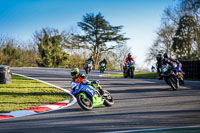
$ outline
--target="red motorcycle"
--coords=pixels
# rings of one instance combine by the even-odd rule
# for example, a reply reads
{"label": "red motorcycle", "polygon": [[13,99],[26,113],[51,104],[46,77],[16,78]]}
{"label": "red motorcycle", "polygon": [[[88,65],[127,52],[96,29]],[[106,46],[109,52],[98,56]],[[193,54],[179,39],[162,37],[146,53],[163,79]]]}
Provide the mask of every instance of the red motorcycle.
{"label": "red motorcycle", "polygon": [[129,78],[133,78],[134,77],[135,63],[133,61],[129,61],[131,62],[126,63],[123,68],[124,69],[124,73],[122,74],[124,74],[124,78],[131,77]]}

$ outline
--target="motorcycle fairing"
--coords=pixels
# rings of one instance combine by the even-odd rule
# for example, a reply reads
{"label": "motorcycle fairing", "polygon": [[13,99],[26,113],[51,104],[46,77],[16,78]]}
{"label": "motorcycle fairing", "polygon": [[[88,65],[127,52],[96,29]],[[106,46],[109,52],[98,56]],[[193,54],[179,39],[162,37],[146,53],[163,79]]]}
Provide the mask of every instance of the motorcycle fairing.
{"label": "motorcycle fairing", "polygon": [[90,95],[92,98],[95,94],[95,90],[92,86],[88,86],[84,85],[81,83],[80,82],[79,86],[74,89],[72,89],[72,94],[75,95],[79,93],[80,92],[85,92],[85,93]]}

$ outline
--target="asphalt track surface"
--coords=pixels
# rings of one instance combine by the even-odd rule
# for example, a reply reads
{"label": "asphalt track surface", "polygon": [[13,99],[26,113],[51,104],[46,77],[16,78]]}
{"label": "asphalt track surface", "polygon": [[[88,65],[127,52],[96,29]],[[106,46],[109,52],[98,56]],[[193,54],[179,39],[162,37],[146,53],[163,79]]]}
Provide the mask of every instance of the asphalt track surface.
{"label": "asphalt track surface", "polygon": [[[200,82],[190,81],[186,81],[185,85],[180,87],[178,91],[172,91],[170,87],[163,81],[157,80],[121,79],[123,78],[111,78],[99,77],[99,71],[92,71],[88,78],[90,80],[94,80],[99,79],[103,88],[108,90],[113,96],[115,100],[115,104],[111,107],[107,107],[103,106],[95,108],[91,111],[85,111],[81,109],[77,103],[67,108],[46,113],[22,117],[0,120],[0,132],[5,133],[55,133],[78,132],[101,132],[142,130],[147,129],[167,128],[176,127],[193,126],[200,125]],[[37,68],[12,68],[12,72],[43,80],[63,88],[70,90],[71,84],[71,77],[68,69]],[[108,73],[117,73],[115,72],[105,72]]]}

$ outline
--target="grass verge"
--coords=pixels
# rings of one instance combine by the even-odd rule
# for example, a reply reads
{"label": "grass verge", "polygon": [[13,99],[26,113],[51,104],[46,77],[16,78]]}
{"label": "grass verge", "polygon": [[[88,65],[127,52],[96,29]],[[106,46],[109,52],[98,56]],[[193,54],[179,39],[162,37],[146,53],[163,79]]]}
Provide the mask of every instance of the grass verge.
{"label": "grass verge", "polygon": [[[135,72],[134,74],[134,78],[139,79],[157,79],[157,75],[158,76],[156,72]],[[120,74],[112,74],[102,75],[105,77],[113,77],[124,78],[123,75],[123,73],[118,73]],[[200,81],[200,79],[185,79],[187,80],[196,81]]]}
{"label": "grass verge", "polygon": [[[156,79],[157,77],[157,73],[155,72],[135,72],[134,74],[134,78],[139,79]],[[115,74],[103,75],[106,77],[114,77],[123,78],[123,73],[118,73],[120,74]]]}
{"label": "grass verge", "polygon": [[29,109],[30,108],[35,107],[46,104],[49,104],[61,101],[68,99],[70,99],[71,96],[70,96],[65,92],[49,85],[30,79],[23,77],[15,75],[12,75],[12,84],[0,84],[0,113],[14,111],[25,109]]}

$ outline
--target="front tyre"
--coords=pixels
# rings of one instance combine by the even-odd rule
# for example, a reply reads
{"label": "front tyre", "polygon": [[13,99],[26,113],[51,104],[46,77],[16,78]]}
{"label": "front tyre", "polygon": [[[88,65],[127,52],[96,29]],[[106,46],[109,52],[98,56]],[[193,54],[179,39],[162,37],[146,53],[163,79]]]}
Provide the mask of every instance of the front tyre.
{"label": "front tyre", "polygon": [[184,80],[180,80],[179,83],[180,81],[180,85],[184,85]]}
{"label": "front tyre", "polygon": [[179,82],[178,79],[174,78],[176,77],[172,77],[168,79],[168,81],[170,85],[173,90],[177,90],[179,86]]}
{"label": "front tyre", "polygon": [[84,93],[81,93],[76,96],[77,100],[78,103],[81,108],[87,111],[94,109],[93,108],[92,100]]}
{"label": "front tyre", "polygon": [[130,69],[130,78],[134,78],[134,69]]}
{"label": "front tyre", "polygon": [[88,71],[88,67],[86,68],[85,69],[86,74],[88,74],[89,70]]}
{"label": "front tyre", "polygon": [[103,95],[104,101],[103,105],[104,104],[106,106],[112,106],[114,104],[114,100],[110,93],[108,91],[104,90],[103,89],[104,93]]}
{"label": "front tyre", "polygon": [[184,85],[184,79],[179,75],[178,74],[179,83],[180,85]]}

